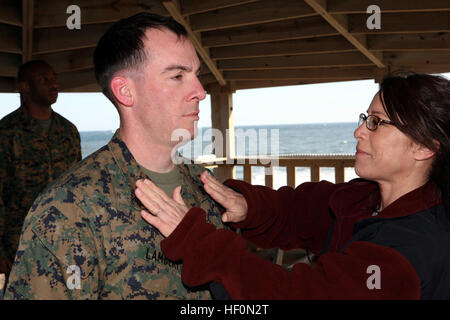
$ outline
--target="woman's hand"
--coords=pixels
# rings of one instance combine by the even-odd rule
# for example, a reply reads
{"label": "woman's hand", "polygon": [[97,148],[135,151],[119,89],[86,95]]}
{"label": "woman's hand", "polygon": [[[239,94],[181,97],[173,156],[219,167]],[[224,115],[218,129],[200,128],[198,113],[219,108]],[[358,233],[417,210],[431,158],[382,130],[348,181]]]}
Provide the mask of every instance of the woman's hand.
{"label": "woman's hand", "polygon": [[175,229],[189,210],[185,204],[181,196],[181,186],[176,187],[173,192],[173,198],[168,197],[164,191],[157,187],[154,183],[147,179],[143,180],[138,180],[136,183],[137,188],[135,191],[136,196],[149,211],[142,210],[141,215],[147,222],[159,230],[163,236],[168,237]]}
{"label": "woman's hand", "polygon": [[222,222],[240,222],[246,219],[247,215],[248,208],[246,199],[242,195],[227,187],[218,181],[212,176],[210,175],[208,171],[204,171],[200,178],[204,185],[205,191],[217,202],[223,206],[226,210],[222,216]]}

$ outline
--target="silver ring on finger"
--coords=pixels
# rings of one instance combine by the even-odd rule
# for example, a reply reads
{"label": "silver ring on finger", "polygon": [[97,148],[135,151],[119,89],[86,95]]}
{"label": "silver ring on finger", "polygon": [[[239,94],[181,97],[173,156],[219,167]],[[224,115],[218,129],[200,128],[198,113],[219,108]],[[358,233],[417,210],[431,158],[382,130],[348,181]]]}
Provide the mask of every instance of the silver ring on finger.
{"label": "silver ring on finger", "polygon": [[162,209],[160,207],[157,212],[153,213],[154,216],[158,216],[159,212],[160,213]]}

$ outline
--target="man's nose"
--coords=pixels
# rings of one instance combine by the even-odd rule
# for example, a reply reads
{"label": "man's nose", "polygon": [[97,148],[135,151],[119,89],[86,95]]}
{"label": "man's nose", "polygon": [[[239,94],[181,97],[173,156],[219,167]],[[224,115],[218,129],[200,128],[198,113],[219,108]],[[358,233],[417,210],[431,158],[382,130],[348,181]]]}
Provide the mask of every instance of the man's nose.
{"label": "man's nose", "polygon": [[194,99],[198,99],[198,101],[201,101],[205,99],[206,97],[206,91],[205,91],[203,86],[197,76],[196,75],[193,85],[194,89],[192,97]]}

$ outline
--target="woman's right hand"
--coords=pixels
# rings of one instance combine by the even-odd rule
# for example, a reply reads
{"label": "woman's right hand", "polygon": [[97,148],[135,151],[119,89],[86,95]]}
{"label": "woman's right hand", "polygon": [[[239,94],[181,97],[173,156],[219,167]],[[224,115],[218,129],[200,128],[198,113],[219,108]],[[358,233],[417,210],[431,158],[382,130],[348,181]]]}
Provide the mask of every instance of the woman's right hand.
{"label": "woman's right hand", "polygon": [[237,223],[245,220],[247,216],[248,207],[246,199],[242,195],[227,187],[214,178],[208,171],[204,171],[200,178],[204,185],[205,191],[217,202],[223,206],[227,211],[222,214],[222,222],[233,222]]}

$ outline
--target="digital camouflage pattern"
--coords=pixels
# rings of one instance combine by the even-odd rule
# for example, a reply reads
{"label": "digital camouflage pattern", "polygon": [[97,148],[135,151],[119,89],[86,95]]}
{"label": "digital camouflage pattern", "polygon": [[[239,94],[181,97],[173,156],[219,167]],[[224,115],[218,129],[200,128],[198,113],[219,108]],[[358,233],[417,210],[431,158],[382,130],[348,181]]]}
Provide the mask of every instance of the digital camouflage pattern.
{"label": "digital camouflage pattern", "polygon": [[26,215],[37,196],[47,185],[76,163],[81,160],[80,136],[75,126],[69,121],[55,112],[52,112],[52,121],[48,133],[43,129],[38,120],[31,118],[24,107],[21,107],[3,118],[0,122],[0,259],[7,257],[13,260],[18,246],[22,225]]}
{"label": "digital camouflage pattern", "polygon": [[[119,129],[109,143],[68,171],[49,188],[39,196],[26,219],[20,244],[5,294],[5,299],[211,299],[210,293],[206,290],[190,290],[184,286],[181,280],[181,263],[170,262],[164,256],[159,245],[164,237],[141,217],[140,212],[144,208],[134,194],[135,183],[138,179],[147,178],[120,137]],[[207,220],[222,228],[220,209],[204,190],[199,177],[205,169],[201,166],[180,164],[179,167],[182,179],[182,197],[188,207],[197,206],[203,208],[207,213]],[[78,268],[80,274],[79,289],[76,288],[76,274],[71,271]]]}

